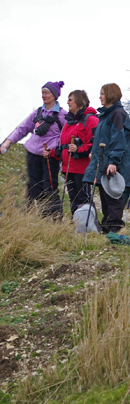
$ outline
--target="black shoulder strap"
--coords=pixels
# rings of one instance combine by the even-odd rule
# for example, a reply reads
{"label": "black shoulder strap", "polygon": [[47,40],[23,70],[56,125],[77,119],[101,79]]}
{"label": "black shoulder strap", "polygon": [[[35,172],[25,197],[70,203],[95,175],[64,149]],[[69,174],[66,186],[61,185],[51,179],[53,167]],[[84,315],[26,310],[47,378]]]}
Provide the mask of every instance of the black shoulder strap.
{"label": "black shoulder strap", "polygon": [[55,123],[56,122],[58,126],[60,131],[61,131],[62,127],[62,125],[58,117],[58,112],[54,111],[56,112],[53,112],[53,115],[55,119]]}
{"label": "black shoulder strap", "polygon": [[95,116],[95,114],[90,113],[85,115],[84,114],[84,118],[82,122],[84,126],[85,127],[86,127],[86,123],[88,118],[91,116]]}
{"label": "black shoulder strap", "polygon": [[42,107],[39,107],[37,111],[37,114],[33,121],[35,123],[41,120],[43,120],[42,113]]}

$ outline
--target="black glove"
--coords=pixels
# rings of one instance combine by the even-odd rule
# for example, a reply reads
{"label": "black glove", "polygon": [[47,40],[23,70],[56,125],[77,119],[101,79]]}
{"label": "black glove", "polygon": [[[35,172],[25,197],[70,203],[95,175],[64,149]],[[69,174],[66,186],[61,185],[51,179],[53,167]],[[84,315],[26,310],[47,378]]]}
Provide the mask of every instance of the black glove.
{"label": "black glove", "polygon": [[56,158],[57,157],[61,157],[62,153],[62,149],[61,146],[57,146],[55,149]]}

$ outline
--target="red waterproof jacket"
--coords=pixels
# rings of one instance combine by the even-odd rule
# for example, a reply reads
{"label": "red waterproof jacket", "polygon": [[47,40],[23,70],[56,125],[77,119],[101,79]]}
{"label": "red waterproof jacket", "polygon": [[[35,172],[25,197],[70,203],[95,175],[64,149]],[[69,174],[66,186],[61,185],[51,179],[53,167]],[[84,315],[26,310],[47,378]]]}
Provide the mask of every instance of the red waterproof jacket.
{"label": "red waterproof jacket", "polygon": [[[60,142],[61,146],[65,144],[70,144],[71,142],[72,134],[75,138],[79,138],[81,140],[81,144],[78,148],[77,152],[77,158],[75,158],[75,153],[73,154],[72,155],[69,166],[69,172],[71,173],[75,173],[84,174],[85,169],[86,169],[89,164],[90,160],[88,156],[83,158],[84,152],[90,152],[92,145],[92,141],[94,130],[97,127],[99,119],[95,116],[93,116],[97,113],[95,109],[91,107],[87,107],[85,111],[84,110],[84,115],[90,114],[94,114],[88,117],[86,122],[86,126],[81,122],[76,123],[70,126],[67,122],[63,128],[60,139]],[[69,158],[68,148],[67,150],[66,148],[62,150],[62,172],[64,173],[66,172]]]}

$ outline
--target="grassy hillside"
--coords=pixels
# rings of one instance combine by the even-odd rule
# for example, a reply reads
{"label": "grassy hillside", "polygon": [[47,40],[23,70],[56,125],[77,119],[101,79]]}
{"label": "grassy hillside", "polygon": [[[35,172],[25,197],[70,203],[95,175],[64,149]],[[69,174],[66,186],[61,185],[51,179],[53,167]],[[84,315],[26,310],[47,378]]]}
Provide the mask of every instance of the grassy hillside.
{"label": "grassy hillside", "polygon": [[[67,194],[65,195],[63,220],[54,222],[51,218],[42,219],[38,205],[35,205],[29,213],[26,208],[26,170],[25,151],[23,145],[16,145],[11,148],[5,156],[1,156],[0,163],[0,234],[0,308],[1,312],[0,321],[0,403],[11,404],[40,404],[44,403],[51,404],[57,403],[64,404],[88,404],[130,403],[130,311],[130,284],[129,280],[130,268],[129,260],[130,246],[117,244],[112,245],[106,236],[94,233],[88,233],[84,239],[83,235],[75,233],[74,225],[71,220],[69,201]],[[130,236],[130,226],[128,222],[122,233]],[[59,184],[61,195],[63,191],[63,183],[59,177]]]}

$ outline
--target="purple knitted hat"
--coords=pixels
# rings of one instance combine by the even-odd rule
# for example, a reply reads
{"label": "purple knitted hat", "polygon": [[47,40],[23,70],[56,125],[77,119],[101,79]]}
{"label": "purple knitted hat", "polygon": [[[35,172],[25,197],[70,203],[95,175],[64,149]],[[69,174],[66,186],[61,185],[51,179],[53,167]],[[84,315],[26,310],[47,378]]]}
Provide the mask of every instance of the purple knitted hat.
{"label": "purple knitted hat", "polygon": [[59,97],[61,93],[61,87],[63,87],[64,83],[65,82],[61,81],[59,82],[53,82],[55,83],[51,82],[47,82],[44,86],[41,87],[43,88],[47,88],[54,96],[57,101],[58,96]]}

